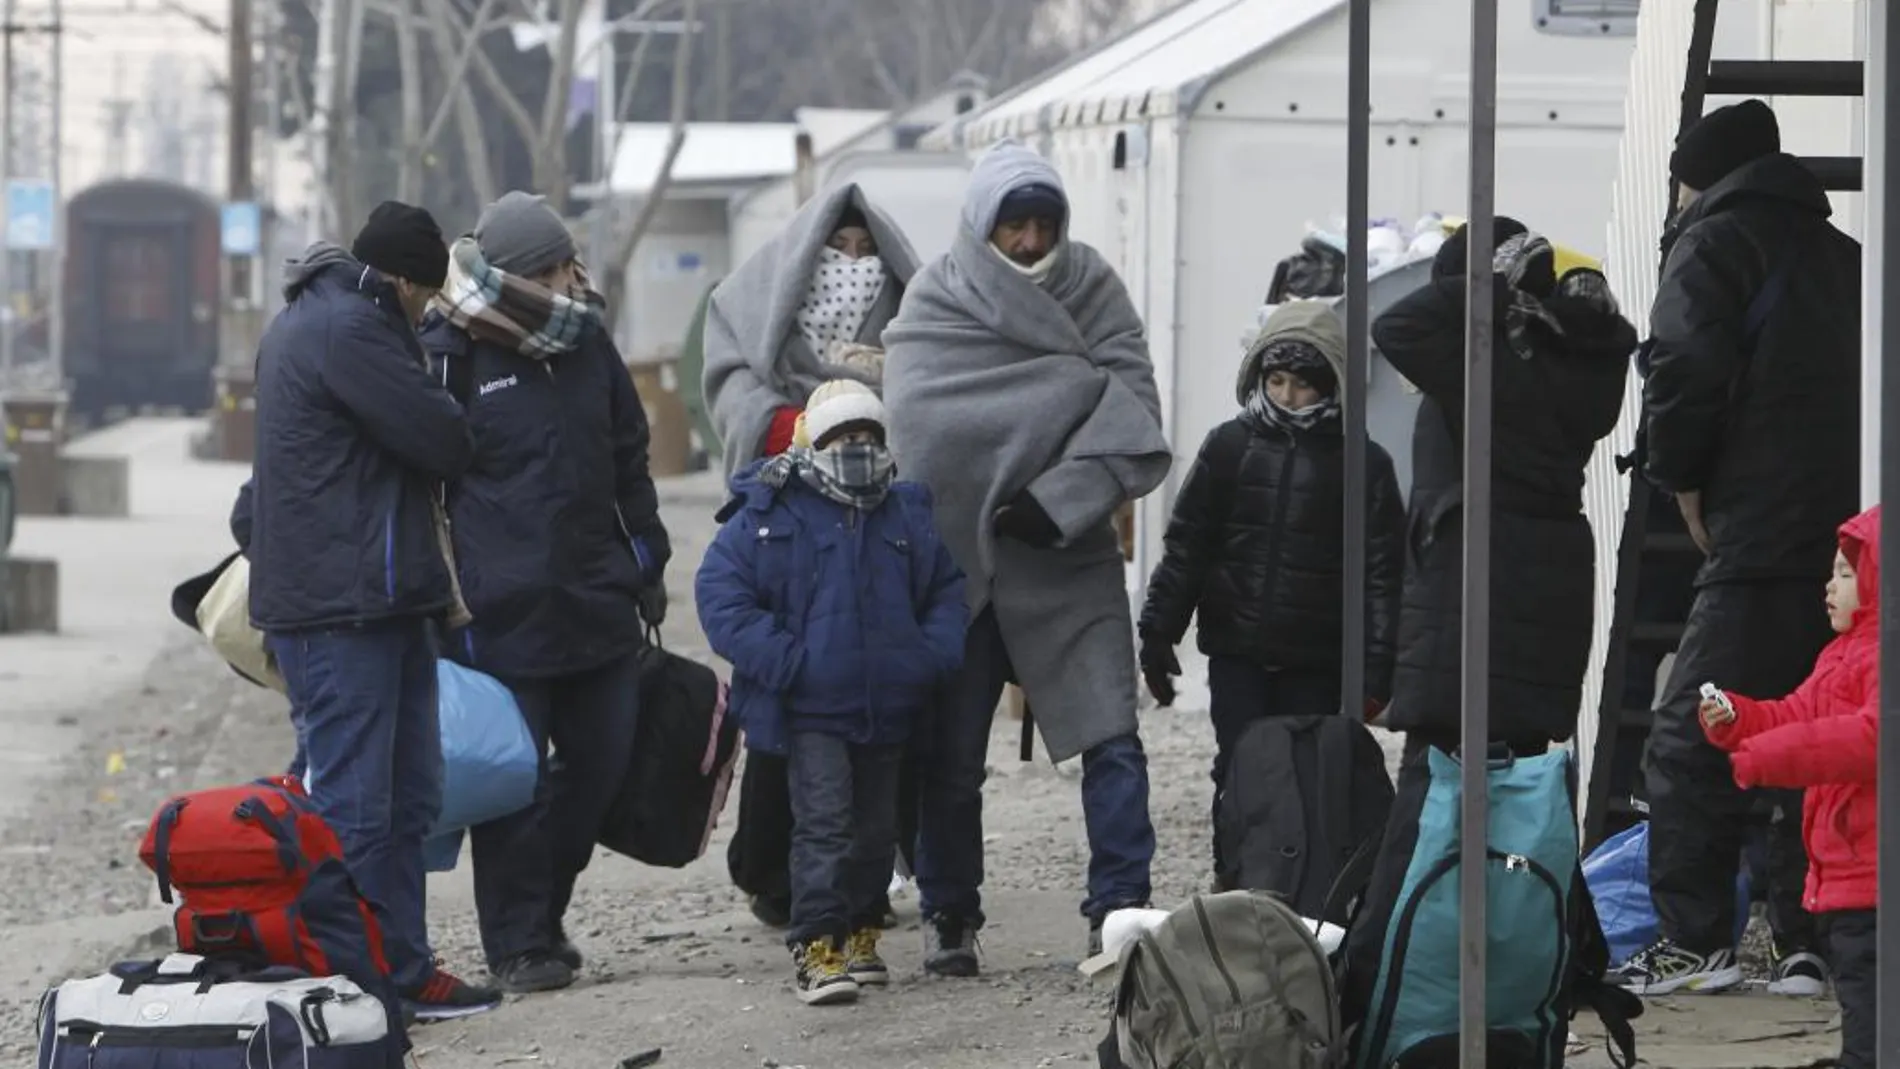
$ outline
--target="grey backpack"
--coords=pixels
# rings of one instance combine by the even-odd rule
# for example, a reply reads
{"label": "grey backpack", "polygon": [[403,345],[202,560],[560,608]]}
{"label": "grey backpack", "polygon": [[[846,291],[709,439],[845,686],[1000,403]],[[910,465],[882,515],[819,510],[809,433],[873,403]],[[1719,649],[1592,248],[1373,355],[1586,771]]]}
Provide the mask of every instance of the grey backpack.
{"label": "grey backpack", "polygon": [[1328,959],[1303,919],[1275,896],[1244,890],[1197,897],[1174,911],[1156,930],[1144,933],[1123,951],[1112,1038],[1114,1051],[1127,1069],[1334,1069],[1343,1051],[1337,996]]}

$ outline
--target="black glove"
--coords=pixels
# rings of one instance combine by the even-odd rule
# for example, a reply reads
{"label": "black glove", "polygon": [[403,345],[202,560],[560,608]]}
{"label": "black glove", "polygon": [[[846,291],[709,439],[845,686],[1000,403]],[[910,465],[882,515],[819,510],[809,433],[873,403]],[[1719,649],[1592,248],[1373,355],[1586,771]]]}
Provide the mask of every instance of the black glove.
{"label": "black glove", "polygon": [[666,617],[668,605],[668,595],[663,581],[656,581],[648,584],[638,595],[638,609],[641,619],[651,628],[658,629],[663,624]]}
{"label": "black glove", "polygon": [[1018,492],[1010,502],[997,510],[993,518],[993,530],[999,536],[1012,538],[1035,548],[1046,549],[1056,546],[1062,538],[1061,530],[1036,499],[1025,490]]}
{"label": "black glove", "polygon": [[1172,707],[1176,694],[1172,679],[1181,674],[1181,669],[1173,647],[1162,642],[1144,637],[1140,649],[1138,658],[1143,677],[1150,692],[1162,707]]}

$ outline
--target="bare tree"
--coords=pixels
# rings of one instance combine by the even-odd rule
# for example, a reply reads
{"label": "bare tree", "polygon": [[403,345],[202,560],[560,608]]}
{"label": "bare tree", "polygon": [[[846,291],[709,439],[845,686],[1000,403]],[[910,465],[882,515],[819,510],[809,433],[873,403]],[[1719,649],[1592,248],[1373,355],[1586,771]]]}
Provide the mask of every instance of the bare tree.
{"label": "bare tree", "polygon": [[[404,165],[415,173],[454,108],[463,130],[464,150],[481,202],[494,200],[494,178],[468,81],[471,73],[495,100],[534,159],[535,187],[557,211],[567,211],[573,178],[566,153],[571,84],[579,64],[583,0],[550,0],[554,32],[549,44],[553,59],[539,117],[511,88],[479,43],[500,0],[480,0],[473,12],[465,14],[453,0],[417,0],[426,11],[443,84],[433,118],[410,139]],[[627,266],[664,201],[686,136],[693,92],[693,60],[700,0],[645,0],[632,15],[635,20],[653,17],[677,1],[682,28],[673,54],[669,133],[665,152],[651,188],[644,193],[638,212],[624,225],[612,225],[600,281],[610,309],[618,309],[627,289]],[[620,146],[621,129],[632,108],[653,35],[646,34],[635,47],[627,69],[619,73],[620,91],[615,101],[597,100],[596,108],[611,108],[612,132],[601,159],[603,212],[612,221],[620,215],[611,190],[612,164]],[[607,27],[595,47],[612,47],[612,29]],[[420,71],[406,68],[405,84]]]}
{"label": "bare tree", "polygon": [[[627,288],[629,266],[640,242],[648,231],[669,190],[675,165],[686,141],[691,95],[691,74],[698,0],[684,0],[682,20],[685,24],[675,46],[668,139],[665,152],[652,187],[645,194],[639,212],[614,245],[604,271],[602,291],[611,314],[619,309]],[[611,212],[613,206],[611,184],[613,160],[611,155],[607,161],[606,180],[609,187],[603,191]]]}
{"label": "bare tree", "polygon": [[418,199],[421,183],[419,170],[426,147],[407,147],[422,145],[424,132],[422,114],[422,75],[413,0],[395,0],[393,18],[396,29],[401,111],[400,144],[405,146],[399,157],[397,177],[397,199],[411,204]]}

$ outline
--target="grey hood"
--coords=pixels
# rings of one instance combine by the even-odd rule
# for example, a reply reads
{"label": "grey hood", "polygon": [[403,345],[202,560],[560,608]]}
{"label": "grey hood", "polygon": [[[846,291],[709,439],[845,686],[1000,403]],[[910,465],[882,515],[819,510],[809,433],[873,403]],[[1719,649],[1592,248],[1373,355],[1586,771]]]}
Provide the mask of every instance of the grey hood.
{"label": "grey hood", "polygon": [[318,241],[307,247],[300,255],[287,259],[284,265],[284,277],[283,294],[286,300],[292,300],[326,270],[334,266],[346,266],[359,275],[364,268],[346,249],[330,241]]}
{"label": "grey hood", "polygon": [[[1048,161],[1016,141],[1006,140],[994,146],[977,161],[972,170],[962,217],[964,228],[987,244],[1004,200],[1015,190],[1031,185],[1047,185],[1061,194],[1067,210],[1068,196],[1059,173]],[[1067,242],[1070,211],[1065,210],[1058,243]]]}

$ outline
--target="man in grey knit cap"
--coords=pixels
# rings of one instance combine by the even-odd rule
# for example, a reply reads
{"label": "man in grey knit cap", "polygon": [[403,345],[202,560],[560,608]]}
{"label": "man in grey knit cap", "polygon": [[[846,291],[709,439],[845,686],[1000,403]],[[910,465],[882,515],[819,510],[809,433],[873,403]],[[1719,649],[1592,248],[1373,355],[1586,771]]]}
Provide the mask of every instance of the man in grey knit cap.
{"label": "man in grey knit cap", "polygon": [[447,640],[444,654],[508,685],[542,754],[551,740],[563,758],[558,767],[542,766],[542,781],[529,807],[471,830],[477,906],[487,966],[506,990],[524,992],[558,989],[572,983],[582,955],[565,937],[562,918],[626,768],[638,706],[638,656],[647,624],[657,627],[666,613],[663,572],[671,551],[648,468],[649,431],[643,409],[564,221],[538,196],[512,191],[483,211],[474,233],[453,243],[446,283],[422,338],[439,376],[467,410],[475,441],[475,462],[448,490],[453,536],[473,623]]}

